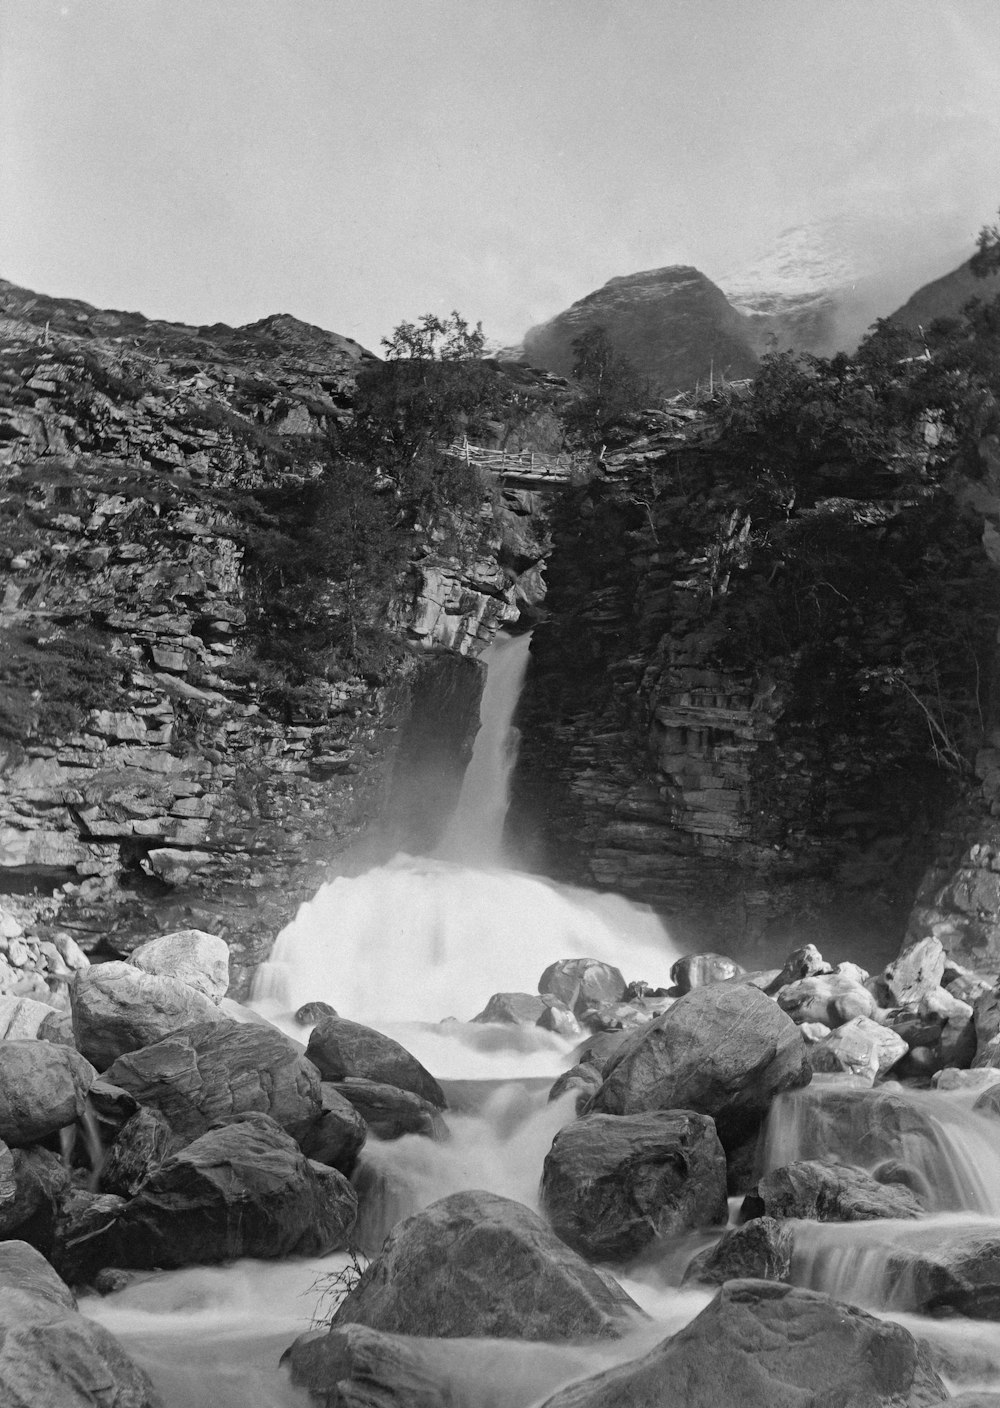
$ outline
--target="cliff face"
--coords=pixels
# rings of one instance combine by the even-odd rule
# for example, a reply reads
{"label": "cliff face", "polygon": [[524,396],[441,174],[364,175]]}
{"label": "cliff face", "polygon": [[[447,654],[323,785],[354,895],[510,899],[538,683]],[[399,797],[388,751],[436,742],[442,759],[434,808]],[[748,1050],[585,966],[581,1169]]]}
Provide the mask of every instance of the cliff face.
{"label": "cliff face", "polygon": [[[536,631],[528,689],[518,718],[523,735],[509,832],[526,861],[565,878],[617,890],[655,906],[679,943],[765,957],[806,939],[875,958],[898,949],[926,865],[937,858],[922,892],[939,907],[923,921],[946,929],[956,902],[942,894],[964,849],[969,862],[969,824],[988,823],[1000,773],[997,751],[979,757],[994,791],[986,797],[950,767],[925,715],[938,705],[907,686],[909,668],[938,679],[956,705],[944,728],[977,730],[994,664],[1000,585],[983,528],[996,520],[1000,499],[981,485],[974,505],[960,487],[913,492],[887,481],[849,486],[842,466],[823,466],[809,493],[768,500],[755,497],[716,437],[711,418],[688,422],[662,417],[646,436],[609,458],[605,479],[572,492],[552,511],[555,548],[550,568],[549,620]],[[996,899],[995,846],[979,844],[979,891]],[[949,809],[965,797],[961,821]]]}
{"label": "cliff face", "polygon": [[661,392],[673,394],[715,377],[739,378],[751,375],[756,366],[749,322],[732,308],[721,291],[694,267],[672,266],[615,278],[548,322],[528,331],[524,340],[524,357],[531,363],[567,376],[573,365],[572,342],[591,327],[605,327],[616,350],[627,356],[639,373]]}
{"label": "cliff face", "polygon": [[[414,692],[426,695],[441,664],[458,658],[446,682],[455,717],[448,748],[458,774],[476,724],[481,672],[474,659],[498,627],[540,594],[532,497],[516,493],[425,525],[412,536],[408,560],[387,587],[387,615],[401,654],[395,667],[358,676],[342,671],[275,692],[274,674],[255,657],[252,624],[267,604],[248,558],[262,503],[277,503],[309,484],[331,429],[349,416],[355,377],[367,354],[351,341],[281,316],[243,328],[194,329],[42,298],[8,285],[1,286],[0,435],[3,593],[0,615],[0,892],[31,936],[43,943],[68,933],[87,950],[122,952],[153,932],[192,925],[225,934],[238,976],[252,968],[284,922],[386,804],[398,742],[406,738]],[[32,991],[38,948],[5,988]],[[337,608],[338,583],[317,583]]]}

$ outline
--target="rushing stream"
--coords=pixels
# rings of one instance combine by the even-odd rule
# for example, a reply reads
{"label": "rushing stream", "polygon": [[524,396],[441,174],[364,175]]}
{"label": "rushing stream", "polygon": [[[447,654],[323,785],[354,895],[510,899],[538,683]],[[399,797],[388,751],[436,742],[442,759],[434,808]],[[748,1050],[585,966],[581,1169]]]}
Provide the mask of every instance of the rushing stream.
{"label": "rushing stream", "polygon": [[[372,1253],[395,1220],[463,1187],[488,1189],[536,1207],[542,1161],[557,1129],[573,1115],[572,1097],[548,1104],[550,1080],[569,1063],[571,1043],[541,1030],[470,1023],[495,991],[532,991],[547,964],[573,955],[601,959],[619,966],[626,977],[666,986],[677,953],[655,915],[618,899],[575,890],[503,867],[502,833],[512,752],[511,722],[527,659],[528,637],[500,639],[490,652],[480,731],[457,808],[435,857],[402,856],[363,875],[325,884],[281,934],[253,992],[256,1009],[301,1042],[292,1014],[304,1002],[324,999],[343,1016],[375,1026],[400,1040],[446,1085],[451,1139],[440,1143],[410,1135],[387,1144],[370,1138],[354,1179],[362,1196],[357,1245]],[[967,1094],[855,1088],[848,1080],[827,1079],[776,1100],[759,1155],[763,1170],[798,1158],[829,1157],[875,1169],[890,1159],[904,1162],[928,1195],[929,1216],[911,1222],[796,1223],[792,1280],[897,1318],[937,1346],[940,1371],[952,1387],[1000,1387],[1000,1331],[994,1323],[914,1316],[913,1256],[930,1255],[956,1237],[1000,1237],[1000,1124],[975,1113]],[[158,1385],[168,1408],[286,1408],[308,1402],[277,1365],[282,1352],[322,1309],[320,1279],[346,1264],[339,1255],[318,1261],[254,1262],[152,1275],[105,1299],[86,1298],[80,1307],[117,1334]],[[526,1408],[565,1382],[639,1353],[691,1320],[711,1299],[711,1292],[679,1287],[686,1263],[710,1238],[693,1236],[618,1279],[654,1319],[639,1337],[593,1348],[481,1342],[482,1388],[469,1408]]]}

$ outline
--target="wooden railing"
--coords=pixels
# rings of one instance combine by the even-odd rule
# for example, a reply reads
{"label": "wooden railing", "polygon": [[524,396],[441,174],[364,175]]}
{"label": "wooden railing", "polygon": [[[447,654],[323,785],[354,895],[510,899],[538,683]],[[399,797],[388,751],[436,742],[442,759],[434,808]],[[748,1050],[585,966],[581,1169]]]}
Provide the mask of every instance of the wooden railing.
{"label": "wooden railing", "polygon": [[554,481],[565,481],[569,479],[574,465],[574,456],[567,454],[551,454],[534,451],[512,451],[487,448],[470,444],[467,440],[453,442],[443,448],[443,454],[462,460],[469,465],[484,468],[507,478],[541,479]]}

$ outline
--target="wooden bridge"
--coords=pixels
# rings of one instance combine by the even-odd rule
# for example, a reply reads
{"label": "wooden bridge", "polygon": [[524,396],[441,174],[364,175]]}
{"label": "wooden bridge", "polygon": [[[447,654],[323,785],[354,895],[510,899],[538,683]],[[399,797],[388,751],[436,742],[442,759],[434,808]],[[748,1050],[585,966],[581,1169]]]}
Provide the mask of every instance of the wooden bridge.
{"label": "wooden bridge", "polygon": [[575,466],[580,462],[580,457],[568,454],[550,454],[533,451],[511,451],[486,448],[470,444],[467,440],[453,442],[443,448],[443,453],[473,466],[485,469],[500,476],[504,481],[531,483],[541,486],[568,482]]}

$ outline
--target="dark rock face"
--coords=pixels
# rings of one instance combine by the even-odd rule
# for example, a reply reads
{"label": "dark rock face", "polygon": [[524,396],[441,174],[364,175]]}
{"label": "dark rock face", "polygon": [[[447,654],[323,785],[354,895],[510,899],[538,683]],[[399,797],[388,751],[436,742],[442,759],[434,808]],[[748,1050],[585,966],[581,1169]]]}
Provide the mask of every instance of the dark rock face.
{"label": "dark rock face", "polygon": [[669,266],[613,279],[546,323],[528,330],[524,339],[524,355],[529,362],[566,376],[572,372],[574,340],[590,328],[605,326],[617,351],[625,354],[643,376],[667,393],[690,389],[698,380],[707,380],[714,365],[716,375],[732,378],[751,375],[758,363],[751,346],[750,323],[733,309],[722,292],[694,267]]}
{"label": "dark rock face", "polygon": [[387,1333],[427,1336],[472,1336],[548,1340],[620,1337],[640,1311],[622,1289],[597,1274],[522,1204],[477,1190],[452,1195],[397,1224],[353,1291],[333,1315],[335,1329],[356,1322]]}
{"label": "dark rock face", "polygon": [[303,1026],[312,1026],[324,1017],[330,1017],[338,1015],[335,1009],[327,1002],[320,1000],[306,1003],[299,1007],[294,1015],[297,1023]]}
{"label": "dark rock face", "polygon": [[356,1217],[357,1198],[345,1178],[332,1169],[310,1163],[287,1134],[267,1115],[249,1114],[210,1130],[164,1163],[104,1231],[93,1234],[77,1251],[88,1255],[92,1266],[168,1267],[219,1262],[243,1256],[275,1258],[293,1255],[322,1255],[343,1247]]}
{"label": "dark rock face", "polygon": [[299,1140],[300,1146],[309,1159],[330,1166],[349,1176],[366,1139],[368,1130],[366,1122],[350,1102],[328,1083],[322,1082],[321,1087],[322,1112],[317,1121]]}
{"label": "dark rock face", "polygon": [[45,1408],[82,1408],[86,1405],[106,1404],[118,1408],[162,1408],[161,1401],[145,1373],[133,1363],[117,1340],[97,1323],[78,1314],[73,1294],[37,1251],[20,1241],[0,1243],[0,1322],[4,1326],[0,1341],[0,1400],[14,1408],[45,1404]]}
{"label": "dark rock face", "polygon": [[792,1230],[776,1218],[762,1215],[750,1222],[724,1233],[714,1248],[696,1257],[687,1269],[684,1280],[720,1285],[730,1280],[747,1279],[785,1281],[789,1278],[793,1245]]}
{"label": "dark rock face", "polygon": [[655,1109],[688,1109],[713,1116],[724,1148],[734,1148],[759,1124],[776,1093],[807,1084],[811,1078],[805,1044],[797,1027],[773,1002],[753,986],[728,984],[696,989],[677,1001],[669,1011],[629,1038],[607,1063],[604,1082],[591,1103],[594,1112],[620,1115]]}
{"label": "dark rock face", "polygon": [[823,1295],[771,1282],[747,1280],[729,1282],[693,1322],[644,1357],[562,1390],[547,1401],[544,1408],[673,1408],[680,1402],[687,1408],[800,1408],[806,1403],[842,1404],[851,1408],[931,1408],[947,1399],[944,1384],[932,1368],[928,1351],[906,1330]]}
{"label": "dark rock face", "polygon": [[877,1181],[865,1169],[844,1165],[828,1165],[815,1161],[800,1161],[769,1172],[760,1181],[755,1192],[744,1201],[743,1217],[757,1217],[762,1213],[774,1218],[803,1218],[824,1221],[847,1222],[887,1218],[896,1219],[917,1218],[925,1211],[923,1203],[910,1188],[898,1182],[884,1183]]}
{"label": "dark rock face", "polygon": [[76,1050],[42,1040],[0,1041],[0,1140],[15,1146],[35,1143],[65,1126],[73,1124],[83,1113],[85,1096],[96,1076],[94,1068]]}
{"label": "dark rock face", "polygon": [[361,1024],[337,1016],[322,1018],[311,1032],[305,1056],[317,1067],[324,1081],[336,1082],[355,1077],[397,1087],[416,1095],[439,1108],[446,1107],[446,1100],[438,1083],[414,1057],[395,1041]]}
{"label": "dark rock face", "polygon": [[373,1135],[381,1140],[392,1140],[407,1134],[419,1134],[434,1139],[447,1138],[447,1126],[437,1106],[419,1096],[395,1086],[359,1078],[353,1078],[340,1082],[329,1082],[330,1089],[353,1107]]}
{"label": "dark rock face", "polygon": [[123,1089],[141,1103],[159,1109],[178,1138],[188,1140],[200,1136],[219,1118],[251,1111],[267,1113],[294,1136],[305,1133],[322,1111],[318,1070],[276,1029],[224,1020],[192,1026],[141,1050],[120,1057],[106,1073],[108,1082]]}
{"label": "dark rock face", "polygon": [[57,1220],[70,1188],[70,1175],[58,1156],[44,1148],[10,1149],[0,1143],[0,1239],[17,1238],[30,1244],[46,1255],[50,1255]]}
{"label": "dark rock face", "polygon": [[567,1126],[557,1134],[543,1164],[542,1203],[555,1231],[570,1246],[591,1260],[623,1260],[635,1256],[658,1237],[725,1222],[727,1215],[725,1155],[710,1118],[679,1109],[621,1116],[589,1115]]}
{"label": "dark rock face", "polygon": [[142,1107],[121,1129],[100,1170],[100,1184],[103,1192],[127,1198],[133,1196],[143,1182],[155,1172],[175,1149],[178,1144],[165,1117],[154,1107]]}

